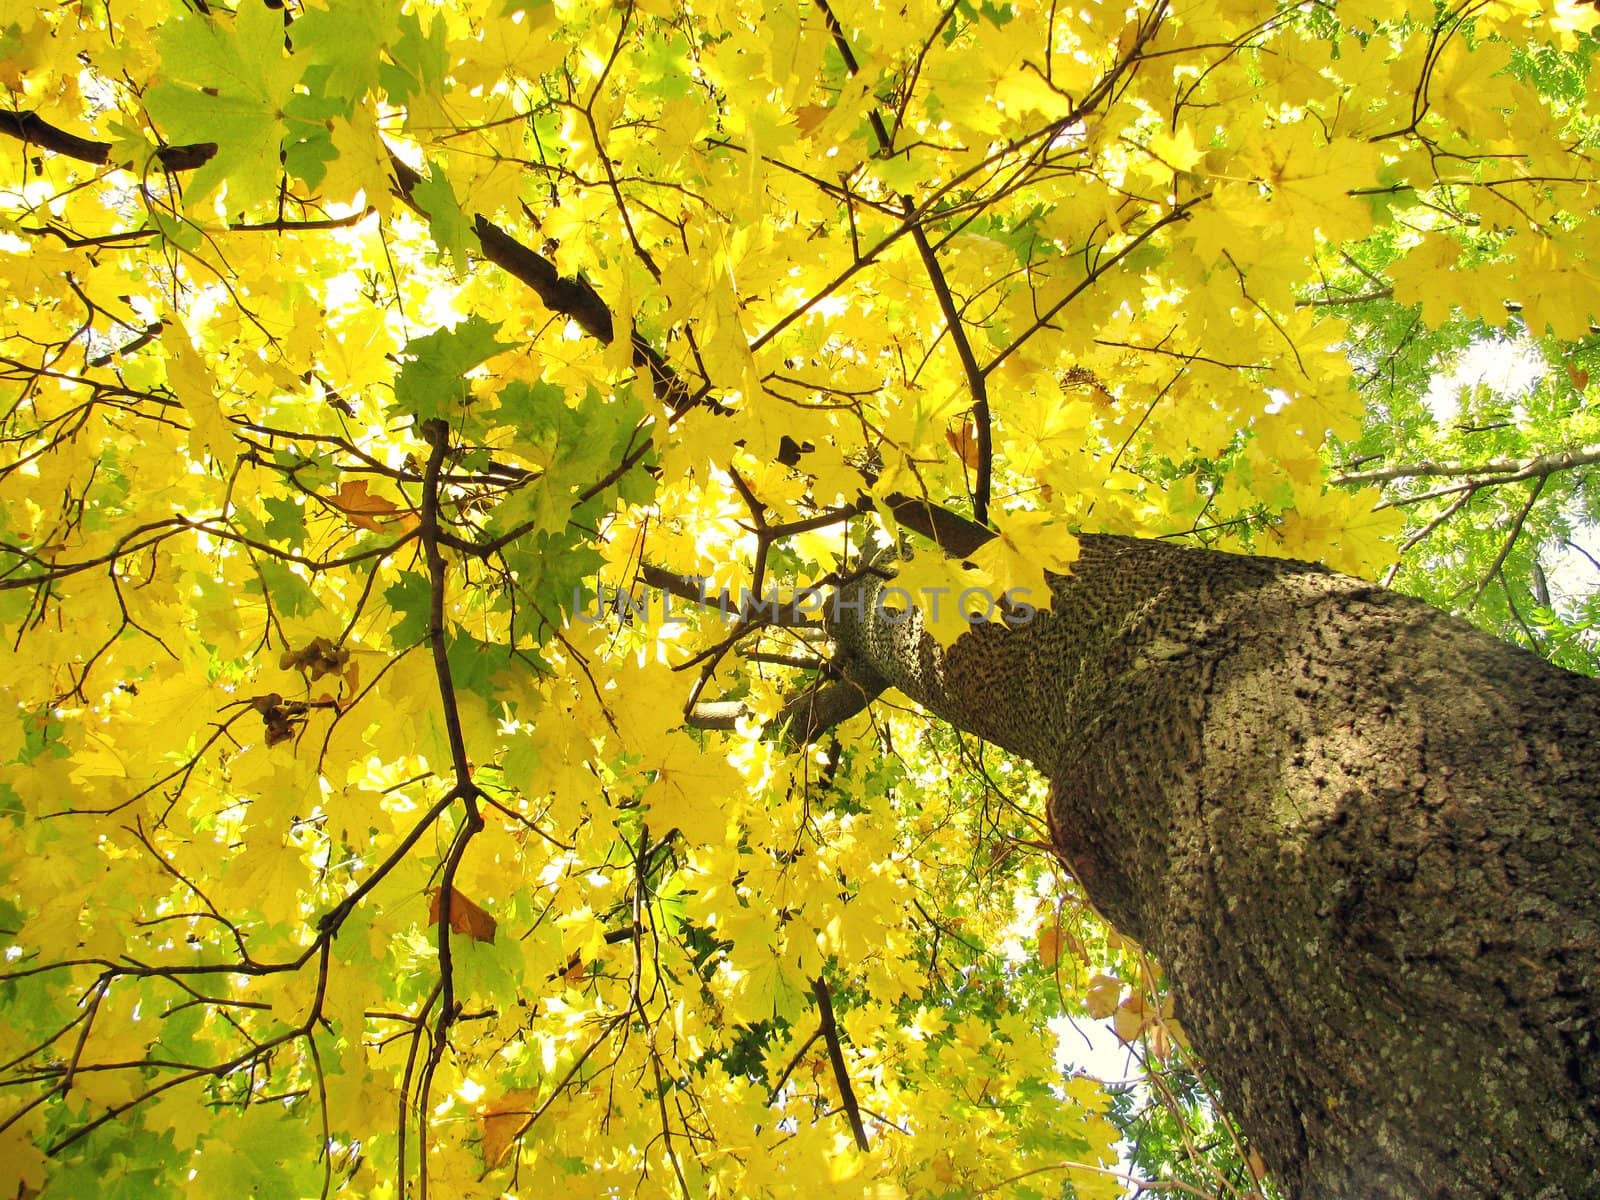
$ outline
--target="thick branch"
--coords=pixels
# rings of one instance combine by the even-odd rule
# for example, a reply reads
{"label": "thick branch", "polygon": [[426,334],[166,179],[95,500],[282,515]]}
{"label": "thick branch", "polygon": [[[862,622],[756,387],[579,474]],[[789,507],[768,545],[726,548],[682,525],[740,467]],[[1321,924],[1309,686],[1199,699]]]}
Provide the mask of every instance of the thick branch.
{"label": "thick branch", "polygon": [[[864,711],[888,685],[859,665],[850,678],[826,682],[793,695],[764,731],[765,736],[781,738],[785,749],[796,751],[815,743],[830,729]],[[736,729],[739,721],[749,716],[749,710],[740,701],[715,701],[695,705],[686,723],[694,728],[727,732]]]}
{"label": "thick branch", "polygon": [[461,1010],[456,999],[452,941],[452,906],[456,898],[454,881],[468,844],[483,827],[457,703],[445,629],[447,566],[440,547],[440,474],[449,449],[449,425],[438,419],[424,422],[420,431],[431,448],[425,468],[419,533],[422,541],[430,584],[428,636],[454,773],[454,783],[450,795],[461,798],[465,812],[461,823],[455,831],[442,868],[437,895],[437,944],[441,1001],[421,1079],[418,1101],[419,1140],[422,1146],[422,1195],[427,1195],[427,1166],[431,1083],[447,1049],[450,1030]]}
{"label": "thick branch", "polygon": [[[992,474],[992,422],[985,375],[978,363],[965,329],[959,308],[923,224],[917,220],[917,205],[909,194],[901,197],[901,208],[946,323],[973,401],[972,411],[977,437],[977,463],[974,490],[974,509],[978,526],[986,525]],[[859,66],[842,25],[825,0],[817,0],[835,44],[852,77],[859,73]],[[893,136],[875,107],[868,116],[881,154],[887,157],[894,157]]]}
{"label": "thick branch", "polygon": [[798,749],[815,743],[827,731],[862,712],[888,687],[887,682],[858,664],[847,678],[827,682],[797,694],[787,702],[774,723],[780,729],[787,747]]}
{"label": "thick branch", "polygon": [[[764,731],[767,737],[780,737],[787,748],[795,751],[815,742],[824,732],[864,710],[887,686],[884,680],[860,666],[845,679],[821,680],[792,696]],[[686,577],[651,564],[642,565],[639,576],[649,586],[689,602],[726,613],[732,611],[727,593],[707,594],[703,589],[705,580]],[[706,730],[731,731],[751,713],[741,701],[709,701],[695,704],[686,717],[688,726]],[[783,624],[780,620],[764,622],[763,627]],[[808,624],[814,624],[814,618],[807,617]]]}
{"label": "thick branch", "polygon": [[[569,318],[590,336],[608,346],[615,338],[615,327],[611,311],[592,285],[582,278],[562,276],[554,264],[484,216],[474,213],[473,223],[484,257],[533,290],[547,309]],[[690,391],[658,351],[638,334],[631,333],[632,364],[649,375],[654,393],[676,414],[691,408]],[[391,152],[390,165],[396,181],[396,195],[415,210],[420,211],[413,198],[414,188],[423,181],[417,171]]]}
{"label": "thick branch", "polygon": [[997,536],[994,532],[954,511],[923,498],[895,492],[886,498],[886,503],[896,520],[903,526],[923,536],[940,548],[947,556],[959,558],[967,556]]}
{"label": "thick branch", "polygon": [[[815,742],[824,732],[861,712],[892,684],[860,655],[847,653],[834,664],[843,677],[807,689],[791,697],[766,731],[767,736],[781,736],[788,749],[800,749]],[[967,556],[997,535],[960,514],[924,499],[896,493],[884,501],[899,524],[933,542],[943,553],[955,557]],[[687,601],[727,609],[728,598],[723,594],[706,595],[702,583],[647,563],[640,569],[641,578],[648,584]],[[697,703],[689,713],[688,722],[694,728],[729,731],[750,714],[738,700]],[[855,601],[872,603],[861,595],[868,583],[859,579],[845,590]],[[864,497],[855,511],[870,511],[871,501]],[[840,513],[839,520],[851,515],[849,511]]]}
{"label": "thick branch", "polygon": [[1451,461],[1446,462],[1426,461],[1344,473],[1336,476],[1330,481],[1341,486],[1388,482],[1401,479],[1439,477],[1480,477],[1484,484],[1500,484],[1544,476],[1563,470],[1600,463],[1600,445],[1592,445],[1534,456],[1526,459],[1501,459],[1475,463]]}
{"label": "thick branch", "polygon": [[858,1148],[863,1152],[869,1151],[869,1144],[844,1057],[831,999],[831,993],[825,981],[819,977],[813,981],[813,993],[818,1003],[820,1019],[820,1030],[826,1044],[830,1061],[841,1096],[841,1102]]}
{"label": "thick branch", "polygon": [[425,468],[419,531],[430,581],[429,640],[455,778],[455,790],[471,801],[476,798],[448,657],[445,623],[447,581],[446,566],[440,547],[442,531],[439,498],[441,468],[449,449],[449,426],[442,419],[423,423],[421,432],[431,449]]}
{"label": "thick branch", "polygon": [[[561,276],[553,263],[480,214],[473,214],[474,228],[485,258],[528,286],[551,311],[570,318],[585,332],[606,345],[615,337],[613,317],[605,303],[587,280]],[[95,165],[124,165],[110,163],[111,144],[84,138],[53,125],[31,112],[0,112],[0,132],[42,149]],[[633,364],[649,375],[656,395],[676,414],[692,407],[691,393],[659,352],[638,334],[631,334]],[[169,171],[193,171],[216,156],[217,145],[210,142],[159,148],[154,159]],[[391,152],[389,161],[399,198],[414,210],[421,211],[413,199],[414,188],[421,182],[420,174]]]}
{"label": "thick branch", "polygon": [[[16,112],[0,112],[0,131],[29,145],[94,165],[110,165],[111,144],[80,137],[49,123],[32,111]],[[218,148],[216,143],[206,142],[185,145],[161,147],[154,152],[154,160],[169,171],[185,171],[197,169],[215,156]]]}
{"label": "thick branch", "polygon": [[[973,400],[972,412],[976,434],[976,476],[973,493],[976,524],[986,525],[992,478],[992,421],[985,375],[979,365],[962,321],[961,314],[933,248],[921,224],[916,224],[911,232],[945,319]],[[903,201],[907,220],[912,219],[915,208],[909,196]]]}

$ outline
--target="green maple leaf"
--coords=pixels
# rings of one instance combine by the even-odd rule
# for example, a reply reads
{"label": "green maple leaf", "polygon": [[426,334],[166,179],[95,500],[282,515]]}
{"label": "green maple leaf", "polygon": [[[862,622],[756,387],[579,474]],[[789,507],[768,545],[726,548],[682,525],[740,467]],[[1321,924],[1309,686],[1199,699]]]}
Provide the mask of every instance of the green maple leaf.
{"label": "green maple leaf", "polygon": [[465,274],[469,267],[468,253],[479,248],[479,241],[440,163],[430,162],[428,175],[412,190],[412,199],[428,217],[430,231],[436,244],[450,255],[458,272]]}
{"label": "green maple leaf", "polygon": [[532,526],[526,531],[559,533],[566,527],[572,512],[570,488],[561,476],[534,479],[516,488],[495,509],[486,529],[495,536],[500,536]]}
{"label": "green maple leaf", "polygon": [[394,646],[398,648],[415,645],[426,639],[430,613],[431,587],[428,577],[412,572],[406,572],[385,591],[385,599],[398,618],[391,628],[389,635]]}
{"label": "green maple leaf", "polygon": [[444,15],[436,13],[426,32],[417,13],[405,13],[397,20],[401,36],[390,48],[390,62],[379,64],[379,79],[392,103],[406,105],[408,127],[421,113],[429,119],[436,114],[451,62]]}
{"label": "green maple leaf", "polygon": [[285,543],[292,548],[300,546],[305,538],[305,512],[303,506],[290,497],[263,497],[262,504],[268,518],[263,525],[263,531],[268,539]]}
{"label": "green maple leaf", "polygon": [[172,143],[216,143],[216,155],[194,173],[187,196],[191,202],[201,199],[226,182],[235,210],[272,196],[281,169],[280,150],[287,131],[285,110],[299,77],[299,66],[285,54],[282,16],[258,0],[242,0],[232,27],[215,18],[186,13],[163,25],[157,42],[168,72],[166,80],[150,89],[145,99],[146,109]]}
{"label": "green maple leaf", "polygon": [[499,391],[492,422],[515,431],[512,447],[540,473],[538,479],[514,490],[496,510],[488,526],[495,534],[505,534],[532,521],[534,530],[555,533],[567,526],[578,492],[620,463],[644,410],[628,389],[603,394],[591,386],[577,403],[569,405],[561,387],[543,381],[532,384],[516,381]]}
{"label": "green maple leaf", "polygon": [[515,572],[527,604],[527,612],[519,611],[519,621],[530,621],[529,627],[537,630],[545,616],[558,620],[557,614],[570,613],[593,597],[591,582],[604,563],[602,557],[587,541],[584,533],[571,523],[555,533],[541,532],[530,535],[506,550],[506,562]]}
{"label": "green maple leaf", "polygon": [[395,377],[395,411],[412,414],[420,422],[440,417],[455,416],[466,394],[465,374],[511,344],[498,342],[494,337],[500,326],[475,315],[452,328],[443,328],[409,341],[403,351],[410,358]]}
{"label": "green maple leaf", "polygon": [[257,564],[260,579],[250,581],[245,585],[248,591],[269,597],[277,611],[290,616],[300,616],[316,611],[320,606],[310,587],[288,565],[269,559],[264,559]]}
{"label": "green maple leaf", "polygon": [[321,91],[345,101],[345,113],[370,90],[379,86],[382,53],[399,37],[400,0],[368,0],[360,4],[336,3],[326,8],[309,8],[294,21],[290,32],[296,56],[302,54],[321,71]]}

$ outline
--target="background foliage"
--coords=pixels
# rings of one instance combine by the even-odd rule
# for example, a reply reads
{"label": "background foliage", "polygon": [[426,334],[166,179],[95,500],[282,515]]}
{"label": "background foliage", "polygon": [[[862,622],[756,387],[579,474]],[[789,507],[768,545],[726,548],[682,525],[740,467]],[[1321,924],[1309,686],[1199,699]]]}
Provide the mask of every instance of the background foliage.
{"label": "background foliage", "polygon": [[[1104,927],[1049,853],[1039,781],[995,753],[886,702],[799,751],[768,733],[787,700],[826,677],[826,631],[740,601],[771,588],[831,587],[894,535],[893,496],[929,496],[1002,532],[975,566],[918,558],[917,587],[1033,587],[1072,561],[1075,529],[1166,536],[1385,576],[1583,671],[1595,668],[1594,344],[1592,11],[1526,2],[1038,4],[493,0],[117,5],[81,0],[0,17],[0,271],[0,575],[4,969],[0,997],[0,1193],[24,1195],[514,1195],[559,1185],[568,1195],[1120,1196],[1144,1182],[1206,1195],[1260,1195],[1259,1164],[1220,1118],[1166,1005],[1158,967]],[[1069,1071],[1074,1018],[1112,1023],[1151,1072],[1137,1088]],[[678,597],[673,620],[613,603],[642,580],[730,596],[731,616]]]}

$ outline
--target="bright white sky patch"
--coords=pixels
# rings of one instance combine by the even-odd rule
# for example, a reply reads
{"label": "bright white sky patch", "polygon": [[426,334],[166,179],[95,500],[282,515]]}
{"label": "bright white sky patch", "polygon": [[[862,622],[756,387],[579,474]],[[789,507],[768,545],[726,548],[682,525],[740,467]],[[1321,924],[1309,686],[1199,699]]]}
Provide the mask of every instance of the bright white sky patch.
{"label": "bright white sky patch", "polygon": [[1498,396],[1510,399],[1526,394],[1548,368],[1536,345],[1529,340],[1494,340],[1477,341],[1460,352],[1448,369],[1434,373],[1424,399],[1437,421],[1443,424],[1454,420],[1460,411],[1463,394],[1482,386]]}

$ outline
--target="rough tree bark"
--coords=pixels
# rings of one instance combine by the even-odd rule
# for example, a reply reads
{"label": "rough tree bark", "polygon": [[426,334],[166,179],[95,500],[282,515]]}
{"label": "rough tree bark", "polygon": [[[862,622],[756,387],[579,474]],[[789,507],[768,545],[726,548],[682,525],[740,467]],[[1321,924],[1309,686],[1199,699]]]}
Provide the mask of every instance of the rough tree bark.
{"label": "rough tree bark", "polygon": [[1177,995],[1179,1016],[1237,1118],[1290,1196],[1316,1199],[1600,1196],[1600,687],[1408,598],[1311,566],[1110,537],[1087,537],[1073,576],[1052,580],[1055,608],[1018,630],[983,626],[943,653],[914,619],[894,626],[867,597],[861,616],[843,608],[835,619],[841,668],[870,692],[887,680],[939,717],[1029,759],[1049,777],[1054,842],[1096,907],[1163,962]]}

